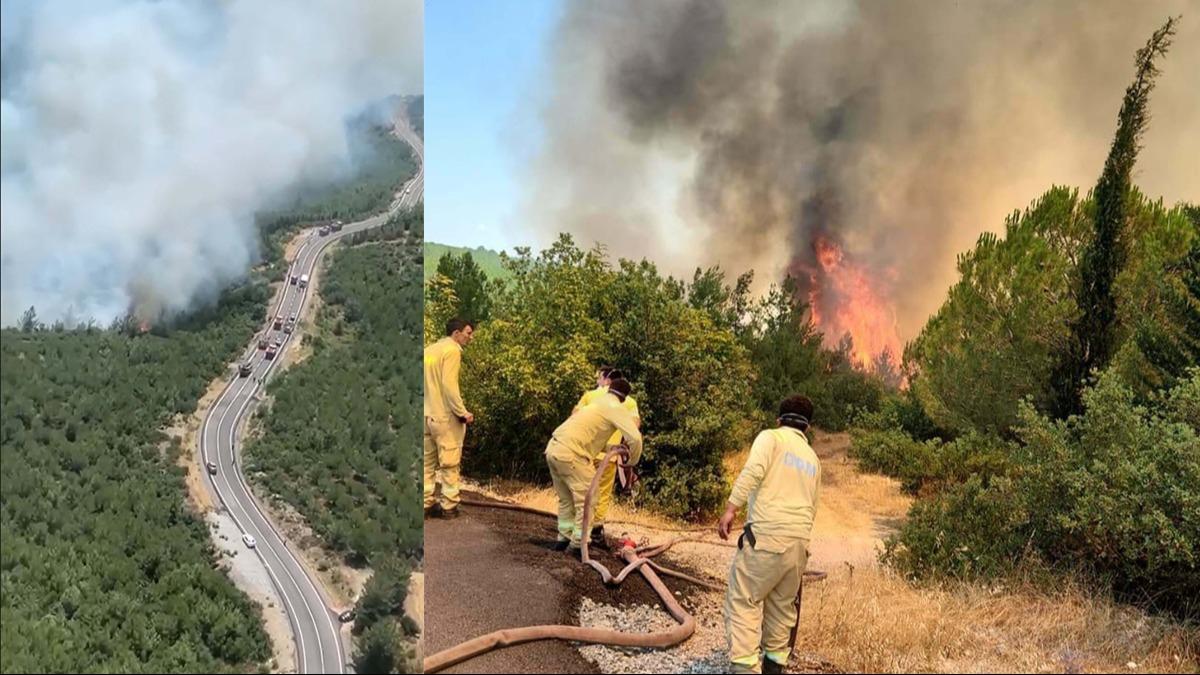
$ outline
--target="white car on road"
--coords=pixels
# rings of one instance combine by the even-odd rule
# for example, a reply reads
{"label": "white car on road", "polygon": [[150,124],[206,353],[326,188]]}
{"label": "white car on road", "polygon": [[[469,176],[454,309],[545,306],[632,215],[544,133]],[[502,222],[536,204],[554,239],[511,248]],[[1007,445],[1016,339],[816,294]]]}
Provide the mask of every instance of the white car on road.
{"label": "white car on road", "polygon": [[242,538],[246,546],[251,549],[255,548],[256,544],[256,540],[251,534],[245,533]]}

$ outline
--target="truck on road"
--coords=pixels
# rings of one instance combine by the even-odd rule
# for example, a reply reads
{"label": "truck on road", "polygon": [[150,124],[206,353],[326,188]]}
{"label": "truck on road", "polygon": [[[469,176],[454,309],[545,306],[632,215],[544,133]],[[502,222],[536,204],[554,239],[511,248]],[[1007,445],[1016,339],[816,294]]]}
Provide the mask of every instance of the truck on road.
{"label": "truck on road", "polygon": [[[309,277],[306,273],[300,277],[298,284],[299,288],[304,288],[308,285]],[[281,326],[277,326],[278,329]]]}

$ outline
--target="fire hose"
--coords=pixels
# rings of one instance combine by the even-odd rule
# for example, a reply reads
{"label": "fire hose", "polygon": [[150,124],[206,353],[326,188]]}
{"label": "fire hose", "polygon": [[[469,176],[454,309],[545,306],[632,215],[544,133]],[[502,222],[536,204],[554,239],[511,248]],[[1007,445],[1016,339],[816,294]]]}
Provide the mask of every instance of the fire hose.
{"label": "fire hose", "polygon": [[[639,572],[656,593],[677,625],[668,630],[651,633],[629,633],[610,629],[554,624],[538,625],[497,630],[459,644],[426,657],[423,663],[423,672],[434,673],[493,650],[546,639],[557,639],[592,644],[645,648],[665,648],[674,646],[688,639],[695,631],[696,621],[680,604],[659,577],[656,571],[716,590],[722,590],[719,586],[658,565],[651,558],[687,539],[677,538],[664,545],[638,547],[628,536],[620,541],[619,554],[627,565],[615,576],[601,563],[590,558],[588,546],[593,505],[602,471],[597,470],[585,498],[581,542],[581,560],[599,572],[606,585],[618,585],[633,571]],[[463,505],[511,510],[557,518],[556,514],[522,505],[461,499]],[[600,466],[604,466],[623,450],[618,447],[608,452]],[[795,627],[791,633],[794,641]]]}

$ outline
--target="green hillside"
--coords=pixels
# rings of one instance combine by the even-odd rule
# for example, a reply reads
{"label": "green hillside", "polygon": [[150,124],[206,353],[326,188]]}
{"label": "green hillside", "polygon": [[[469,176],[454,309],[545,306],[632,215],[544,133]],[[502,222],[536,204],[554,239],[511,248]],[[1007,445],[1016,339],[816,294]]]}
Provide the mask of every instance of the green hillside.
{"label": "green hillside", "polygon": [[457,254],[464,252],[469,252],[474,260],[489,278],[504,278],[510,275],[504,268],[499,253],[482,247],[472,249],[429,242],[425,242],[424,247],[424,279],[427,283],[436,270],[438,262],[446,253]]}

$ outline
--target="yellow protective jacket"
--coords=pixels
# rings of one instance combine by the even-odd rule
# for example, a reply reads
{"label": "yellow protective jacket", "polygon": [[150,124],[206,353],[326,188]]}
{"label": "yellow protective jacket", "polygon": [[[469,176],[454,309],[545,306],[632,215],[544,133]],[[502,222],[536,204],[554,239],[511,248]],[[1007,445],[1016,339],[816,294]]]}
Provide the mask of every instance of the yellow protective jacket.
{"label": "yellow protective jacket", "polygon": [[456,417],[463,417],[468,413],[459,390],[459,377],[462,347],[450,337],[446,337],[424,348],[424,416],[437,420],[444,420]]}
{"label": "yellow protective jacket", "polygon": [[757,540],[771,539],[781,543],[810,538],[820,489],[821,469],[819,460],[802,432],[789,426],[762,431],[755,439],[745,466],[735,481],[729,503],[739,508],[748,504],[747,520]]}
{"label": "yellow protective jacket", "polygon": [[575,412],[553,432],[552,440],[592,462],[598,453],[602,455],[609,439],[615,433],[623,436],[630,451],[629,464],[636,464],[642,452],[642,436],[637,427],[636,417],[613,394],[597,398]]}
{"label": "yellow protective jacket", "polygon": [[[584,393],[573,410],[576,411],[600,399],[609,392],[607,387],[598,387]],[[632,413],[636,422],[640,425],[640,412],[636,400],[631,396],[627,396],[625,400],[621,405]],[[618,431],[613,434],[606,443],[606,447],[621,444],[622,434]],[[602,448],[596,459],[601,459],[605,453],[605,449]]]}

